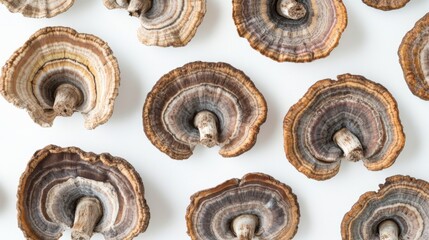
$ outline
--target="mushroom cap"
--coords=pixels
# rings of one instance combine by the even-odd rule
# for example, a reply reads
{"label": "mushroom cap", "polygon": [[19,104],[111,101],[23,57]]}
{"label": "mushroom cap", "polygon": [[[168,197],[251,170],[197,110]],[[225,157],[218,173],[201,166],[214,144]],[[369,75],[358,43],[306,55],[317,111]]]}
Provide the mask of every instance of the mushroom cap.
{"label": "mushroom cap", "polygon": [[345,74],[339,76],[337,81],[328,79],[317,81],[296,104],[292,106],[284,119],[284,146],[287,158],[295,168],[310,178],[318,180],[324,180],[332,177],[338,173],[343,152],[334,142],[333,135],[342,128],[346,128],[358,138],[364,150],[364,165],[370,170],[381,170],[392,165],[405,144],[405,137],[399,117],[396,101],[386,88],[363,77],[356,75]]}
{"label": "mushroom cap", "polygon": [[280,15],[276,10],[277,0],[263,0],[259,1],[237,0],[233,0],[233,16],[239,35],[246,38],[252,47],[264,55],[271,58],[276,61],[306,62],[325,57],[337,46],[342,33],[347,25],[347,14],[346,9],[341,0],[303,0],[298,2],[303,3],[307,11],[306,15],[302,18],[298,20],[289,19]]}
{"label": "mushroom cap", "polygon": [[364,3],[371,7],[386,11],[391,10],[398,9],[403,7],[411,0],[362,0]]}
{"label": "mushroom cap", "polygon": [[190,157],[194,148],[199,142],[199,130],[193,126],[193,119],[197,112],[207,110],[217,116],[219,132],[218,141],[221,148],[219,152],[223,157],[232,157],[237,156],[248,150],[255,144],[260,125],[266,121],[267,108],[265,99],[252,82],[243,72],[225,63],[192,62],[171,71],[159,80],[148,95],[143,110],[143,118],[144,130],[147,136],[156,147],[174,159],[184,159]]}
{"label": "mushroom cap", "polygon": [[[137,33],[139,40],[146,45],[154,45],[164,47],[172,46],[177,47],[185,46],[194,36],[198,27],[201,23],[206,12],[206,0],[178,0],[174,1],[168,0],[141,0],[142,2],[147,1],[151,1],[151,6],[148,11],[139,13],[138,17],[141,23]],[[129,5],[128,3],[121,5],[117,3],[117,0],[103,0],[105,6],[110,9],[120,8],[127,9]]]}
{"label": "mushroom cap", "polygon": [[55,16],[66,11],[74,4],[75,0],[30,0],[32,1],[24,0],[0,0],[0,3],[4,4],[8,9],[12,13],[20,12],[23,16],[27,17],[36,18],[50,18]]}
{"label": "mushroom cap", "polygon": [[385,184],[381,185],[378,192],[368,192],[362,195],[358,201],[344,217],[342,221],[341,228],[342,239],[346,240],[359,239],[365,239],[372,240],[379,239],[378,234],[378,227],[380,223],[386,220],[392,220],[399,226],[399,239],[429,239],[429,184],[425,181],[406,176],[397,175],[387,178]]}
{"label": "mushroom cap", "polygon": [[216,239],[233,239],[235,236],[230,225],[233,219],[241,215],[248,214],[254,215],[258,217],[259,223],[256,229],[256,236],[260,239],[276,239],[281,240],[290,239],[297,233],[300,213],[296,195],[292,191],[290,187],[278,181],[270,176],[260,173],[251,173],[246,175],[241,179],[231,179],[213,188],[201,191],[194,194],[191,198],[191,204],[188,206],[186,216],[188,234],[193,240]]}
{"label": "mushroom cap", "polygon": [[0,92],[6,100],[18,107],[26,109],[33,120],[43,127],[50,127],[58,113],[53,111],[54,97],[58,86],[64,84],[70,84],[79,89],[83,96],[83,100],[76,110],[83,114],[86,128],[92,129],[106,122],[112,116],[114,101],[118,93],[120,74],[117,61],[107,43],[93,35],[77,33],[74,29],[63,27],[46,27],[33,34],[27,42],[13,54],[3,68],[0,80]]}
{"label": "mushroom cap", "polygon": [[144,189],[142,181],[139,175],[130,164],[123,159],[104,153],[100,155],[85,152],[75,147],[62,148],[51,145],[35,153],[21,177],[17,194],[18,200],[17,204],[19,225],[27,239],[59,239],[64,229],[73,225],[74,213],[77,200],[83,197],[96,197],[101,203],[103,210],[103,214],[94,231],[104,235],[105,239],[131,239],[140,233],[145,231],[148,225],[150,215],[148,207],[144,198]]}
{"label": "mushroom cap", "polygon": [[425,100],[429,100],[429,28],[429,13],[428,13],[416,23],[414,27],[404,37],[398,51],[399,59],[404,73],[404,77],[409,87],[413,94]]}

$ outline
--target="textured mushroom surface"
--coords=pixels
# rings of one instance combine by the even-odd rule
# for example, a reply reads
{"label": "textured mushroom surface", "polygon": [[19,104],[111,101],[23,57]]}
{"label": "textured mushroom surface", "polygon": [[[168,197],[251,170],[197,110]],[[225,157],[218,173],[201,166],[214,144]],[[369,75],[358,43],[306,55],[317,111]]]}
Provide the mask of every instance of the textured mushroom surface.
{"label": "textured mushroom surface", "polygon": [[233,0],[233,16],[239,35],[246,38],[252,47],[262,53],[262,54],[280,62],[286,61],[299,62],[306,62],[325,57],[337,46],[342,33],[347,25],[347,14],[346,9],[341,0],[263,0],[259,1],[237,0]]}
{"label": "textured mushroom surface", "polygon": [[32,1],[26,0],[0,0],[0,3],[4,4],[9,10],[9,11],[14,13],[18,12],[22,13],[25,17],[40,18],[48,18],[53,17],[68,10],[73,4],[75,0],[30,0]]}
{"label": "textured mushroom surface", "polygon": [[[255,239],[264,240],[275,239],[282,240],[291,239],[297,231],[300,215],[298,202],[290,187],[282,183],[267,175],[259,173],[251,173],[246,175],[241,179],[231,179],[213,188],[201,191],[195,194],[191,198],[191,203],[188,207],[186,217],[188,233],[193,240],[217,239],[221,240],[232,239],[237,239],[250,240]],[[232,226],[243,217],[248,218],[249,222],[243,221],[244,225]],[[239,234],[244,232],[245,236]]]}
{"label": "textured mushroom surface", "polygon": [[391,10],[398,9],[403,7],[411,0],[362,0],[363,2],[369,6],[382,10],[386,11]]}
{"label": "textured mushroom surface", "polygon": [[239,155],[248,150],[255,144],[260,125],[265,122],[267,111],[266,103],[261,93],[256,88],[251,80],[242,72],[225,63],[193,62],[171,71],[159,80],[148,95],[143,110],[143,121],[145,133],[154,145],[163,152],[175,159],[184,159],[190,157],[195,146],[200,143],[209,147],[220,145],[220,154],[225,157],[231,157]]}
{"label": "textured mushroom surface", "polygon": [[284,146],[287,158],[298,170],[313,179],[324,180],[333,177],[339,170],[341,160],[357,161],[362,160],[369,170],[381,170],[392,165],[405,144],[405,137],[399,117],[396,101],[384,87],[358,75],[343,74],[339,76],[337,81],[328,79],[317,81],[295,105],[291,107],[284,120]]}
{"label": "textured mushroom surface", "polygon": [[[392,177],[387,178],[385,183],[381,185],[378,192],[368,192],[362,195],[358,201],[344,217],[342,222],[341,229],[342,239],[347,240],[358,240],[362,239],[375,240],[384,239],[388,240],[393,239],[421,240],[429,238],[429,184],[425,181],[406,176],[397,175]],[[386,235],[382,233],[385,222],[392,224],[393,228],[397,228],[394,235],[390,235],[391,238],[381,238]]]}
{"label": "textured mushroom surface", "polygon": [[206,12],[206,0],[178,0],[174,1],[166,0],[103,0],[105,6],[109,9],[114,9],[118,8],[125,9],[133,16],[139,19],[141,24],[137,34],[139,39],[143,44],[160,46],[164,47],[171,46],[177,47],[184,46],[192,39]]}
{"label": "textured mushroom surface", "polygon": [[25,108],[33,120],[42,126],[47,127],[51,126],[56,116],[69,116],[78,111],[82,113],[85,119],[85,128],[92,129],[105,122],[112,116],[114,101],[118,93],[120,75],[117,61],[107,43],[92,35],[78,33],[72,29],[63,27],[48,27],[40,30],[33,34],[27,42],[13,54],[4,67],[0,81],[0,91],[6,100],[21,108]]}
{"label": "textured mushroom surface", "polygon": [[[102,209],[102,215],[96,223],[94,231],[102,234],[105,239],[131,239],[146,229],[149,221],[149,209],[144,198],[144,188],[140,177],[131,165],[123,159],[104,153],[100,155],[84,152],[76,147],[62,148],[51,145],[36,152],[21,177],[18,189],[18,201],[17,205],[19,226],[27,239],[59,239],[64,229],[73,226],[73,230],[80,227],[73,223],[80,216],[76,213],[80,200],[96,201]],[[95,214],[95,209],[91,209],[89,216]],[[78,238],[74,235],[73,239],[90,239],[88,238]],[[77,232],[72,231],[72,236]]]}
{"label": "textured mushroom surface", "polygon": [[403,39],[398,52],[405,79],[409,87],[413,94],[425,100],[429,100],[429,13],[428,13],[416,23],[414,27],[407,33]]}

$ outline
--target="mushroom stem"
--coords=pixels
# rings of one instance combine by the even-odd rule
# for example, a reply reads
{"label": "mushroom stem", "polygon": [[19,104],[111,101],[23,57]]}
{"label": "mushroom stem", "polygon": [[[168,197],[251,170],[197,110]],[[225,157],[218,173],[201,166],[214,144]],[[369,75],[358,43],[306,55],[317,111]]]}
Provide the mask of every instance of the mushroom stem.
{"label": "mushroom stem", "polygon": [[334,142],[342,149],[344,156],[347,160],[355,162],[364,158],[363,149],[363,148],[358,138],[346,128],[342,128],[342,129],[336,132],[333,137]]}
{"label": "mushroom stem", "polygon": [[131,16],[138,17],[143,13],[147,12],[151,7],[151,1],[149,0],[130,0],[130,2],[127,9]]}
{"label": "mushroom stem", "polygon": [[239,240],[250,240],[254,239],[256,231],[256,228],[259,223],[258,218],[257,216],[248,214],[244,214],[237,217],[233,220],[232,225],[233,230],[238,239]]}
{"label": "mushroom stem", "polygon": [[53,108],[57,115],[64,116],[71,116],[75,110],[78,105],[82,102],[83,98],[81,91],[75,86],[70,84],[61,84],[55,91],[55,99],[54,103]]}
{"label": "mushroom stem", "polygon": [[79,199],[77,205],[75,213],[75,217],[71,235],[72,240],[89,240],[93,233],[94,228],[100,219],[102,215],[102,208],[99,200],[93,197],[84,197]]}
{"label": "mushroom stem", "polygon": [[197,113],[194,119],[194,126],[198,128],[200,136],[200,143],[208,147],[212,147],[218,144],[217,138],[218,132],[216,123],[217,121],[217,116],[212,113],[208,111],[202,111],[198,113]]}
{"label": "mushroom stem", "polygon": [[301,3],[296,0],[278,0],[277,3],[277,12],[284,17],[294,20],[298,20],[304,17],[305,16],[307,11],[304,4]]}
{"label": "mushroom stem", "polygon": [[399,238],[399,228],[397,224],[394,221],[390,220],[386,220],[382,222],[381,222],[379,226],[379,232],[380,240],[398,240]]}

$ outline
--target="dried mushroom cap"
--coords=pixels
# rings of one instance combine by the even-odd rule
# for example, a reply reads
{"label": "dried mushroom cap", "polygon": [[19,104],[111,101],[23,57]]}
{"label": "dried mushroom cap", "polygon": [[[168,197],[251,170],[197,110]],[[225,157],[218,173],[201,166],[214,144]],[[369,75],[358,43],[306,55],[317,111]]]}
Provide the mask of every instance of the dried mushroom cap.
{"label": "dried mushroom cap", "polygon": [[14,53],[3,68],[3,72],[0,81],[0,91],[6,100],[21,108],[25,108],[35,122],[45,127],[51,126],[56,116],[70,116],[76,111],[81,112],[85,119],[85,128],[92,129],[106,122],[112,116],[114,101],[118,93],[120,75],[117,61],[107,43],[92,35],[78,33],[72,29],[63,27],[48,27],[38,31],[20,48]]}
{"label": "dried mushroom cap", "polygon": [[175,159],[184,159],[190,157],[195,146],[201,144],[210,147],[217,145],[221,146],[220,154],[225,157],[231,157],[239,155],[248,150],[255,144],[260,125],[265,122],[267,111],[266,103],[261,93],[256,88],[251,80],[242,72],[225,63],[193,62],[176,69],[163,76],[156,84],[148,95],[144,106],[143,115],[144,130],[151,142],[163,152]]}
{"label": "dried mushroom cap", "polygon": [[259,173],[246,174],[242,179],[231,179],[213,188],[201,191],[195,194],[191,198],[191,203],[188,207],[186,217],[188,232],[192,240],[219,239],[238,239],[242,240],[271,239],[285,240],[293,237],[297,231],[300,215],[299,207],[296,196],[292,192],[290,187],[267,175]]}
{"label": "dried mushroom cap", "polygon": [[381,185],[378,192],[368,192],[362,195],[358,201],[344,217],[341,226],[342,239],[346,240],[375,239],[397,240],[402,239],[416,240],[421,239],[429,239],[429,184],[425,181],[406,176],[397,175],[392,177],[387,178],[385,184]]}
{"label": "dried mushroom cap", "polygon": [[284,120],[284,145],[287,158],[299,171],[311,178],[318,180],[323,180],[333,177],[339,170],[341,160],[357,161],[362,160],[369,170],[381,170],[392,165],[405,144],[405,137],[399,117],[396,101],[384,87],[358,75],[345,74],[338,76],[338,81],[328,79],[317,81],[299,101],[291,107]]}
{"label": "dried mushroom cap", "polygon": [[407,84],[413,94],[425,100],[429,100],[429,13],[428,13],[416,23],[414,27],[407,33],[403,39],[398,52],[401,64]]}
{"label": "dried mushroom cap", "polygon": [[206,0],[178,0],[174,1],[166,0],[103,0],[105,6],[110,9],[122,8],[127,10],[131,16],[139,18],[141,25],[138,31],[138,38],[143,44],[160,46],[164,47],[171,46],[177,47],[184,46],[192,39],[206,12]]}
{"label": "dried mushroom cap", "polygon": [[237,0],[233,0],[233,16],[239,35],[246,38],[252,47],[262,53],[262,54],[280,62],[286,61],[299,62],[306,62],[325,57],[337,46],[342,33],[347,25],[347,16],[346,9],[341,0],[263,0],[259,1]]}
{"label": "dried mushroom cap", "polygon": [[401,8],[407,4],[410,0],[362,0],[363,2],[369,6],[382,10],[386,11],[391,10],[397,9]]}
{"label": "dried mushroom cap", "polygon": [[65,228],[72,227],[72,239],[89,239],[93,231],[103,234],[105,239],[132,239],[147,228],[149,220],[149,209],[144,198],[144,188],[141,178],[131,165],[123,159],[105,153],[100,155],[84,152],[77,147],[62,148],[51,145],[36,152],[21,177],[18,189],[18,201],[17,205],[19,226],[27,239],[59,239]]}
{"label": "dried mushroom cap", "polygon": [[22,13],[25,17],[40,18],[50,18],[55,16],[66,11],[74,4],[74,0],[30,0],[32,1],[26,0],[0,0],[0,3],[4,4],[8,9],[9,11],[14,13],[18,12]]}

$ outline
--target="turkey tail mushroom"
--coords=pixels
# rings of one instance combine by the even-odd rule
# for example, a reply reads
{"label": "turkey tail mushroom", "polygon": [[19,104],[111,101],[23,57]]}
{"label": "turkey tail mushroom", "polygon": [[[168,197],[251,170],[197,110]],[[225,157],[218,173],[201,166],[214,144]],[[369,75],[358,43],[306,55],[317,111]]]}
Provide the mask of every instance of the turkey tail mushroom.
{"label": "turkey tail mushroom", "polygon": [[0,0],[0,3],[4,4],[8,9],[12,13],[20,12],[23,16],[27,17],[36,18],[50,18],[55,16],[66,11],[74,4],[75,0],[16,0]]}
{"label": "turkey tail mushroom", "polygon": [[365,4],[369,6],[377,9],[386,11],[398,9],[403,7],[411,0],[362,0]]}

